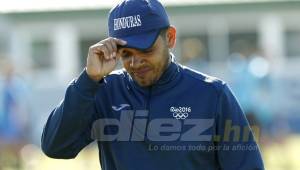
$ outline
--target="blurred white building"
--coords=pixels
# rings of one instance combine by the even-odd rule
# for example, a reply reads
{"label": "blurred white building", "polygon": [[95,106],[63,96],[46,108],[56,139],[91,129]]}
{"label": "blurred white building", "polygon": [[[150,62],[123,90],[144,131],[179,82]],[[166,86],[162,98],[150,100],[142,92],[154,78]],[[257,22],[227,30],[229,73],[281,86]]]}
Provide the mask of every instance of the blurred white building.
{"label": "blurred white building", "polygon": [[[178,61],[191,66],[202,71],[206,71],[226,80],[230,77],[226,63],[230,55],[238,53],[248,57],[254,55],[263,56],[269,63],[268,71],[275,80],[280,81],[288,80],[285,88],[289,89],[284,97],[291,97],[283,102],[281,107],[294,108],[300,100],[300,91],[295,89],[300,86],[300,71],[299,67],[300,61],[300,1],[284,0],[255,0],[251,1],[241,0],[189,0],[185,1],[161,0],[166,6],[172,23],[177,29],[177,47],[174,51]],[[35,92],[32,94],[36,104],[35,112],[45,120],[50,111],[58,102],[58,98],[62,98],[64,89],[69,81],[81,72],[84,67],[89,46],[107,37],[107,13],[116,1],[68,1],[64,2],[54,1],[49,4],[44,1],[27,0],[17,6],[12,3],[0,8],[1,12],[0,17],[0,56],[9,56],[13,61],[17,69],[30,80],[34,86]]]}
{"label": "blurred white building", "polygon": [[[300,36],[300,23],[298,20],[300,13],[300,2],[296,1],[286,1],[255,0],[251,1],[237,0],[212,0],[208,1],[194,0],[182,1],[166,0],[162,2],[166,5],[171,19],[171,23],[177,27],[178,31],[178,45],[175,52],[180,59],[185,48],[191,41],[193,45],[199,49],[183,53],[188,57],[194,53],[210,62],[218,62],[223,61],[238,48],[237,42],[240,42],[240,48],[244,48],[243,45],[247,46],[249,52],[257,52],[269,58],[272,62],[272,71],[281,73],[286,63],[290,67],[296,64],[297,56],[300,56],[300,50],[298,47]],[[1,28],[0,31],[2,36],[1,46],[6,45],[6,54],[12,57],[19,69],[37,78],[42,77],[46,74],[52,78],[65,81],[76,75],[81,70],[85,63],[86,53],[89,46],[107,36],[107,14],[114,1],[109,2],[101,1],[67,1],[61,4],[45,3],[48,1],[41,1],[27,0],[18,5],[8,5],[3,7],[0,19]],[[297,72],[296,66],[293,72]],[[38,4],[29,4],[33,2]]]}

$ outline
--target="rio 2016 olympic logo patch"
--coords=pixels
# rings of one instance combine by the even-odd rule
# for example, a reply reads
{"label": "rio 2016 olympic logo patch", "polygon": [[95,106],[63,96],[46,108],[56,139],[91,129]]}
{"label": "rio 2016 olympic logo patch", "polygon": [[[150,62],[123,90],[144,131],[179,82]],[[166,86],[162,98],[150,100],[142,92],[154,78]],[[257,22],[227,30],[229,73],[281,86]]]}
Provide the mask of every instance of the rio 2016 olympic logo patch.
{"label": "rio 2016 olympic logo patch", "polygon": [[174,113],[173,114],[173,117],[177,119],[185,119],[190,115],[188,114],[192,111],[191,107],[170,107],[170,112]]}

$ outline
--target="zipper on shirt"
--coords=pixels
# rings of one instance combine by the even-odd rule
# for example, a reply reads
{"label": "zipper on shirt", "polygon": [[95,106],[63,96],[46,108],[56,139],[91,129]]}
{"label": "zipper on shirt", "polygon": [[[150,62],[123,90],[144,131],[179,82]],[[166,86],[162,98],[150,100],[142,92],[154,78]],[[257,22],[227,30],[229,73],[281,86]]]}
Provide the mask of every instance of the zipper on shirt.
{"label": "zipper on shirt", "polygon": [[149,114],[150,110],[150,104],[152,92],[152,86],[150,86],[149,89],[149,94],[148,95],[146,108],[148,111]]}

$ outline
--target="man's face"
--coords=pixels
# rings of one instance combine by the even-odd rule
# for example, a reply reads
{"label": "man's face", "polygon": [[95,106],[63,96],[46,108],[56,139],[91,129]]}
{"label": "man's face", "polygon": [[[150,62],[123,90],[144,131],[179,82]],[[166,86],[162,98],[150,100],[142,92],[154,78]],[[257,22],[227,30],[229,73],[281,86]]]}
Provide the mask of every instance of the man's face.
{"label": "man's face", "polygon": [[137,50],[132,48],[123,48],[119,51],[122,57],[121,58],[124,67],[131,76],[135,82],[136,82],[141,86],[146,87],[144,86],[149,86],[155,83],[160,77],[168,65],[169,61],[169,50],[166,41],[163,36],[158,36],[158,37],[153,46],[150,48],[144,51]]}

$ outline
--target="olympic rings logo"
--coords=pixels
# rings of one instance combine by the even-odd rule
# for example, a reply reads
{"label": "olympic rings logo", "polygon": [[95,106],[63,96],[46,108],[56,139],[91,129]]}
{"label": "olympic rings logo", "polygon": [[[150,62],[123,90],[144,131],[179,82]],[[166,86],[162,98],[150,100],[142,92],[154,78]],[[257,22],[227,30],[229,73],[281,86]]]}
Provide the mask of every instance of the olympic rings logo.
{"label": "olympic rings logo", "polygon": [[170,110],[173,114],[173,117],[177,119],[185,119],[189,116],[189,112],[191,112],[191,108],[189,107],[171,107]]}
{"label": "olympic rings logo", "polygon": [[173,113],[173,117],[177,119],[186,119],[188,117],[188,113]]}

